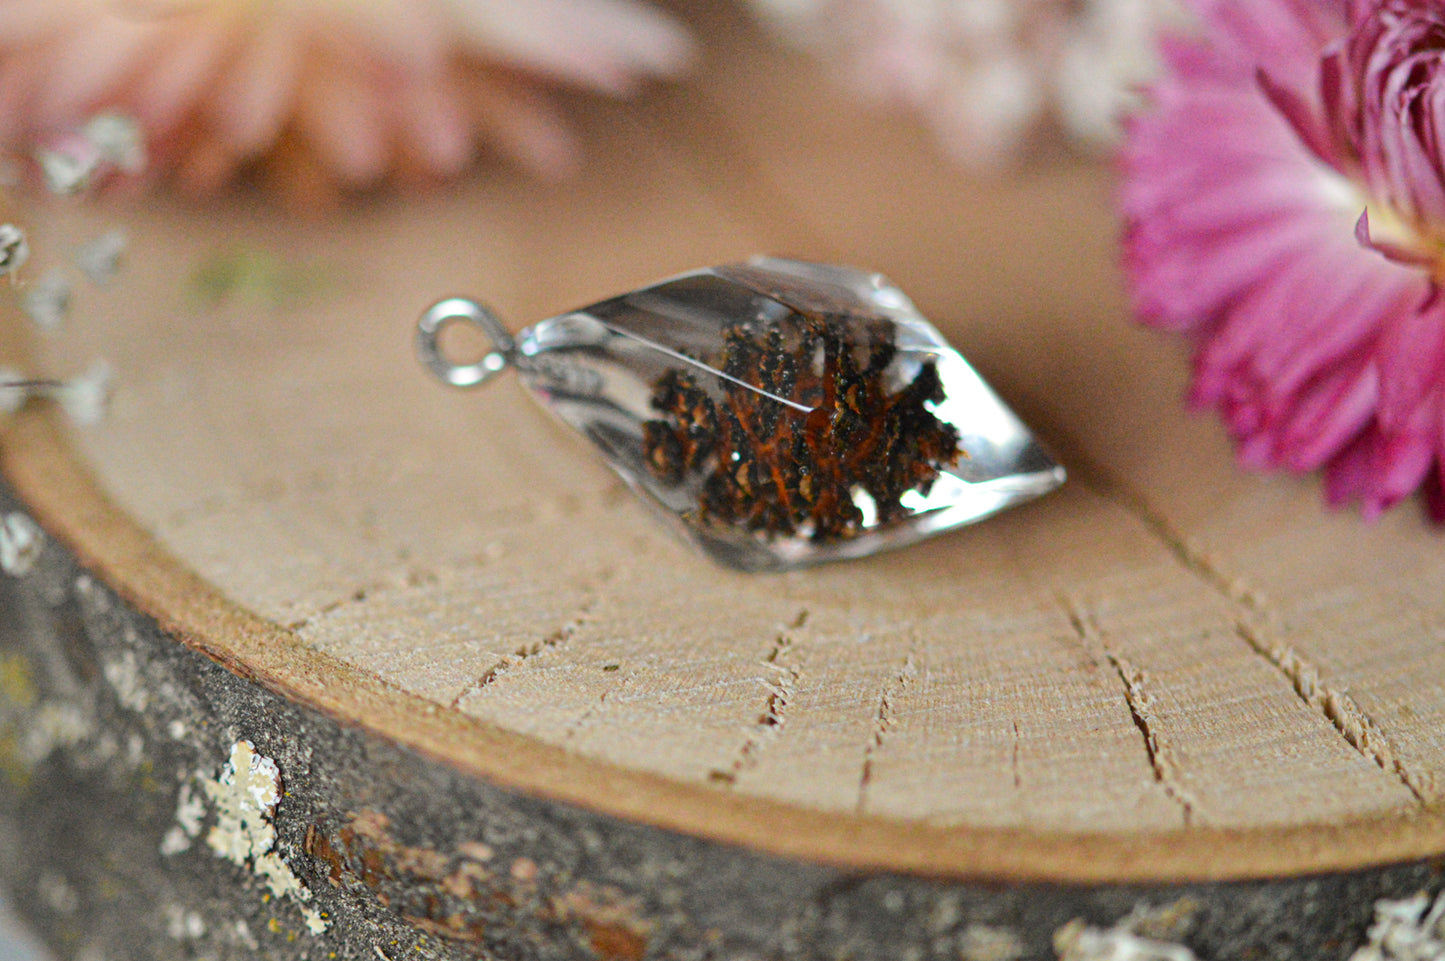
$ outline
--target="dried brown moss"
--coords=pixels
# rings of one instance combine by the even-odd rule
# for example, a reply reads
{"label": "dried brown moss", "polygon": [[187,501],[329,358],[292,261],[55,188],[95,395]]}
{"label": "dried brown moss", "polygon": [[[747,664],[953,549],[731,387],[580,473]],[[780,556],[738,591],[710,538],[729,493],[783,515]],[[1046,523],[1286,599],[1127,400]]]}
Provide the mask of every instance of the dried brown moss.
{"label": "dried brown moss", "polygon": [[847,338],[852,321],[794,313],[780,320],[739,324],[726,331],[718,365],[720,394],[703,389],[690,371],[672,368],[655,383],[652,404],[661,416],[644,424],[644,449],[650,471],[659,481],[674,486],[695,472],[703,473],[697,512],[706,521],[779,536],[805,535],[818,542],[853,537],[863,529],[864,515],[854,501],[854,490],[863,489],[874,501],[880,525],[908,515],[900,499],[909,491],[927,492],[941,470],[958,462],[958,431],[934,415],[927,405],[943,400],[944,391],[934,363],[926,361],[909,383],[890,391],[890,367],[897,356],[893,325],[883,320],[866,324],[860,343]]}

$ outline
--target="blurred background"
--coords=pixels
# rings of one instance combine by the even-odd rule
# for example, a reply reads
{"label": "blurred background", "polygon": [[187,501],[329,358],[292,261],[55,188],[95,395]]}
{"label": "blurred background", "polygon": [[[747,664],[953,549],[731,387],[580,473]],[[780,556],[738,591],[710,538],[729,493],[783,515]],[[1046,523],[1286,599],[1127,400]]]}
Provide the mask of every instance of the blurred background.
{"label": "blurred background", "polygon": [[[0,201],[33,192],[55,195],[121,193],[134,202],[125,227],[143,235],[146,206],[168,212],[217,197],[227,215],[278,249],[305,249],[265,225],[294,211],[331,213],[365,194],[416,191],[450,236],[463,229],[447,208],[447,187],[482,182],[560,184],[553,202],[592,191],[615,172],[587,167],[602,124],[628,124],[628,104],[649,100],[652,116],[700,126],[721,113],[716,89],[759,91],[752,108],[779,125],[758,144],[805,136],[816,138],[771,193],[817,206],[854,195],[855,181],[833,170],[830,185],[807,195],[810,157],[830,146],[878,154],[857,169],[871,179],[855,193],[873,208],[855,212],[835,203],[827,221],[843,252],[865,234],[879,267],[948,217],[935,203],[941,184],[998,182],[1041,162],[1104,159],[1116,142],[1120,120],[1156,69],[1151,37],[1181,22],[1172,0],[370,0],[253,0],[249,2],[97,3],[92,0],[11,0],[0,6],[0,167]],[[969,289],[952,268],[968,226],[950,222],[920,259],[939,267],[923,298],[1003,320],[974,339],[983,360],[1005,370],[1028,347],[1008,320],[1041,311],[1011,303],[1038,270],[1023,257],[1064,196],[1102,211],[1103,179],[1065,177],[1000,200],[979,188],[980,220],[1001,230],[964,270],[996,282],[988,295]],[[55,246],[61,231],[0,237],[0,275],[31,267],[15,297],[41,331],[61,329],[79,295],[96,299],[125,257],[124,234],[85,227],[96,238],[72,250]],[[240,300],[236,314],[304,299],[339,283],[265,253],[259,241],[191,266],[195,251],[152,243],[149,273],[183,275],[188,297],[203,305]],[[809,111],[787,130],[788,86],[737,78],[782,64],[795,87],[801,69],[832,90],[839,108],[824,119]],[[941,174],[935,182],[899,184],[898,209],[919,214],[875,217],[888,201],[889,149],[910,150],[911,170],[923,170],[915,141],[925,141]],[[1055,256],[1088,274],[1113,241],[1092,222],[1054,236]],[[44,955],[0,900],[0,961],[39,961]],[[747,151],[692,162],[715,179],[765,186],[777,170],[736,177]],[[98,367],[67,398],[78,421],[91,417],[107,373]],[[1077,309],[1079,288],[1064,268],[1048,310],[1063,315]],[[555,259],[552,264],[580,298],[596,279]],[[413,266],[408,283],[430,290],[446,284]],[[608,215],[605,205],[586,212],[594,235]],[[555,245],[566,224],[536,225]],[[537,237],[523,254],[542,258],[549,241]],[[897,119],[909,133],[875,125],[879,114]],[[632,209],[626,185],[616,192],[619,208]],[[663,185],[678,210],[683,187]],[[1113,305],[1113,287],[1095,280],[1103,298]],[[968,208],[973,201],[954,197],[948,209]],[[1087,245],[1068,235],[1088,230]]]}
{"label": "blurred background", "polygon": [[941,153],[970,171],[998,172],[1036,149],[1041,131],[1057,131],[1086,149],[1110,146],[1120,116],[1155,69],[1150,35],[1180,21],[1172,0],[455,0],[403,0],[148,4],[95,3],[90,0],[9,0],[0,14],[0,143],[20,155],[37,151],[49,186],[61,192],[77,190],[110,172],[170,183],[195,194],[215,191],[239,177],[256,177],[311,202],[389,182],[433,182],[457,177],[481,159],[516,165],[542,178],[565,178],[584,162],[571,122],[591,97],[619,99],[711,69],[716,37],[745,29],[814,62],[836,82],[840,96],[913,117],[930,131]]}
{"label": "blurred background", "polygon": [[35,940],[19,919],[15,916],[6,900],[0,899],[0,961],[46,961],[50,956]]}

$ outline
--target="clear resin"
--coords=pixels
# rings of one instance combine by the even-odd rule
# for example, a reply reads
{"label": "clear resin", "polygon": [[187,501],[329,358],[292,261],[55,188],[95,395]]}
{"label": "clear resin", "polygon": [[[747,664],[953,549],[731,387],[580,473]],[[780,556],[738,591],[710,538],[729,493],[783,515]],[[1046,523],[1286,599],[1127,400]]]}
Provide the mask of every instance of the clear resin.
{"label": "clear resin", "polygon": [[1046,492],[1064,481],[1063,470],[1039,447],[1025,427],[899,291],[880,276],[850,269],[775,259],[698,270],[540,323],[519,335],[512,361],[543,404],[597,445],[613,468],[717,561],[743,570],[782,570],[896,547],[974,521]]}

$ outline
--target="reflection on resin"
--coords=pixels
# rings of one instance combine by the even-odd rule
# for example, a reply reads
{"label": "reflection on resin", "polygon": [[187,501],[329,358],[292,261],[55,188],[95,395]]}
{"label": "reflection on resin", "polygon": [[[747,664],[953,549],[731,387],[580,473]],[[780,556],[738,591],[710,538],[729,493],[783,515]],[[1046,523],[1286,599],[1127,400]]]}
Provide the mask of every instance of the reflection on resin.
{"label": "reflection on resin", "polygon": [[1064,475],[1019,421],[898,290],[877,274],[775,259],[697,271],[539,323],[518,336],[514,363],[541,401],[600,448],[610,465],[716,560],[746,570],[783,569],[895,547],[978,519],[1051,490]]}
{"label": "reflection on resin", "polygon": [[805,315],[795,311],[781,318],[743,322],[724,330],[721,356],[706,359],[706,370],[674,368],[655,383],[651,406],[664,417],[643,423],[643,445],[648,467],[659,483],[675,486],[693,481],[699,489],[695,523],[739,527],[766,537],[799,536],[817,543],[852,537],[869,528],[901,520],[911,513],[900,499],[909,492],[926,494],[940,471],[960,458],[958,431],[931,411],[945,396],[933,359],[920,362],[909,380],[900,383],[893,324],[888,321]]}

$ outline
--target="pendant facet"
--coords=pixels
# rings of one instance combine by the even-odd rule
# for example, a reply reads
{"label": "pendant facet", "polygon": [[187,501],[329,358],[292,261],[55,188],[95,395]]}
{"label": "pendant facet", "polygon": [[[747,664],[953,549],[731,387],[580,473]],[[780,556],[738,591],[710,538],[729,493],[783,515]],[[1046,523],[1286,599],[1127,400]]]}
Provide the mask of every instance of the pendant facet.
{"label": "pendant facet", "polygon": [[[594,442],[612,468],[716,561],[743,570],[781,570],[874,553],[969,523],[1045,493],[1064,481],[1064,470],[900,291],[876,273],[772,258],[698,270],[538,323],[511,340],[489,312],[468,301],[443,301],[422,317],[418,347],[430,369],[448,383],[470,387],[510,363],[545,407]],[[438,350],[439,331],[452,320],[475,323],[492,335],[495,351],[476,365],[450,366]]]}

